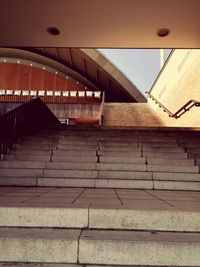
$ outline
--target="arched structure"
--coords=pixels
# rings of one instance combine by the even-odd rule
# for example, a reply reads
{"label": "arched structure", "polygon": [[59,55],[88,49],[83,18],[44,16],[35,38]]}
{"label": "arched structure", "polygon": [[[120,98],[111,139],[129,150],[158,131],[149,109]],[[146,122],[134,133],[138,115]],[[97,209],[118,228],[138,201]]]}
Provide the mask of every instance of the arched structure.
{"label": "arched structure", "polygon": [[96,91],[105,91],[106,102],[146,102],[146,100],[142,94],[138,90],[135,85],[130,82],[123,74],[119,72],[115,66],[114,66],[99,53],[93,49],[89,50],[66,48],[24,48],[20,49],[6,48],[0,48],[0,55],[2,59],[11,58],[33,62],[42,66],[46,66],[60,72],[64,75],[68,75],[77,81],[83,84],[85,88],[90,88]]}

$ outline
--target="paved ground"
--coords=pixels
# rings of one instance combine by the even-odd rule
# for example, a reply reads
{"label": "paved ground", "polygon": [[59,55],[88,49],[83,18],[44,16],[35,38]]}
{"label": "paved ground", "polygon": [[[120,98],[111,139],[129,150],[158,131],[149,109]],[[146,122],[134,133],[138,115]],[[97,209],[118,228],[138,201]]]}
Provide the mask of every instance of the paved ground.
{"label": "paved ground", "polygon": [[0,187],[0,206],[7,206],[16,204],[18,206],[55,206],[62,207],[70,205],[76,207],[92,207],[115,208],[147,209],[170,210],[185,210],[191,211],[193,210],[200,211],[200,192],[194,191],[184,191],[144,190],[122,189],[106,189],[76,188],[54,188],[16,187]]}

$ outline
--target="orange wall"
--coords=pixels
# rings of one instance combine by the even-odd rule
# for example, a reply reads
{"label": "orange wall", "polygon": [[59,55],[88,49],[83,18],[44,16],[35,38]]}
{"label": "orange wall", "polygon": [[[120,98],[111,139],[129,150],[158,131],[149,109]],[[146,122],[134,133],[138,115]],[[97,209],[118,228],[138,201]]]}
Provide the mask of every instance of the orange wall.
{"label": "orange wall", "polygon": [[60,90],[79,91],[84,90],[84,86],[69,78],[70,79],[65,79],[64,77],[57,75],[48,71],[31,66],[13,63],[0,62],[0,89],[5,89],[38,90]]}

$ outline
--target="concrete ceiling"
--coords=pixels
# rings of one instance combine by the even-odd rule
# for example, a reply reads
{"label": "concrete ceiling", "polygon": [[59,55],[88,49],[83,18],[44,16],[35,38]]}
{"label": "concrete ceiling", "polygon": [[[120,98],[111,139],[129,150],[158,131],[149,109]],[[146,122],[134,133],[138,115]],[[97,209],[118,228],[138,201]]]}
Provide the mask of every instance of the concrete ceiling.
{"label": "concrete ceiling", "polygon": [[[0,0],[0,8],[1,12],[0,21],[1,29],[0,42],[0,46],[41,47],[78,47],[87,48],[91,47],[108,48],[120,47],[127,48],[200,48],[200,32],[199,28],[200,22],[200,0],[55,0]],[[156,32],[162,28],[167,28],[171,31],[167,37],[159,37]],[[60,34],[54,36],[49,34],[46,29],[50,27],[55,27],[60,30]]]}

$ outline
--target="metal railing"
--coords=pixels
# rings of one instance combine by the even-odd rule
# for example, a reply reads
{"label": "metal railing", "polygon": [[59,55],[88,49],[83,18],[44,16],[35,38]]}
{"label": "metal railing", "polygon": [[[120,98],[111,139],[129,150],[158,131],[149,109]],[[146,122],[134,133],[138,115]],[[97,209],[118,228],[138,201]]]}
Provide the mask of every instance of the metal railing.
{"label": "metal railing", "polygon": [[190,100],[174,113],[173,113],[168,109],[160,102],[150,93],[147,92],[148,96],[154,101],[155,101],[155,103],[159,105],[159,107],[163,109],[163,111],[168,113],[169,117],[171,117],[177,119],[182,116],[182,115],[188,111],[193,107],[196,106],[196,107],[200,107],[200,102],[192,99]]}
{"label": "metal railing", "polygon": [[105,91],[103,91],[102,94],[101,104],[100,108],[100,112],[99,125],[102,126],[103,126],[103,121],[104,113],[104,109],[105,95]]}
{"label": "metal railing", "polygon": [[40,98],[36,98],[26,103],[21,105],[9,112],[0,117],[0,160],[4,160],[6,154],[11,150],[16,148],[16,144],[18,139],[26,134],[35,132],[41,129],[45,125],[50,124],[56,125],[60,125],[59,120],[55,116],[43,102]]}

